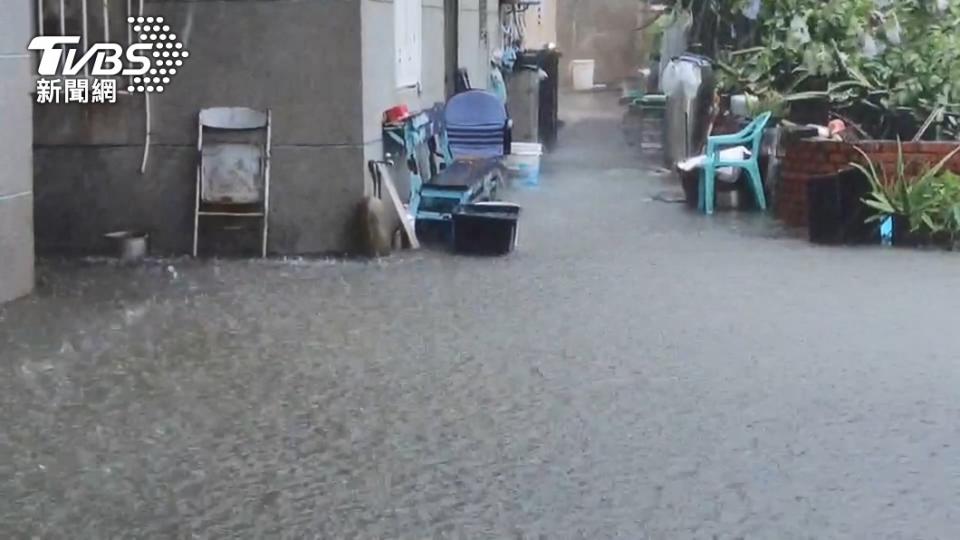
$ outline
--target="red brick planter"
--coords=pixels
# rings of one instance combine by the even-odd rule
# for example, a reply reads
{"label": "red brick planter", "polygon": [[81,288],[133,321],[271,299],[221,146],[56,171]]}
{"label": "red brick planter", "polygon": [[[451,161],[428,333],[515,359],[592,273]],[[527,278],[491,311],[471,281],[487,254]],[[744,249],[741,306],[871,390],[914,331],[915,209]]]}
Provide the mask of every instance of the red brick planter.
{"label": "red brick planter", "polygon": [[[807,203],[807,182],[814,176],[831,174],[848,167],[851,162],[863,162],[862,158],[850,143],[813,139],[803,139],[787,143],[781,167],[781,180],[778,188],[775,211],[777,217],[792,226],[802,227],[807,225],[808,214]],[[958,142],[904,142],[903,147],[904,160],[909,171],[916,172],[927,166],[938,162],[958,146]],[[863,141],[855,144],[866,153],[876,165],[883,167],[889,176],[894,174],[897,161],[897,141]],[[947,169],[960,173],[960,154],[948,164]]]}

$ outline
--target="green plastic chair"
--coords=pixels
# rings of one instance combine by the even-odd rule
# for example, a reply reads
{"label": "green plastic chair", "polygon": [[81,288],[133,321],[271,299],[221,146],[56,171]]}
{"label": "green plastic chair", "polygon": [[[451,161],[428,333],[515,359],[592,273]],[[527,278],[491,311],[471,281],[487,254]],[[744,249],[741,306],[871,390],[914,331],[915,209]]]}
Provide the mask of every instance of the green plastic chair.
{"label": "green plastic chair", "polygon": [[[708,137],[706,153],[706,162],[701,170],[698,208],[707,214],[712,214],[714,210],[716,169],[720,167],[735,167],[747,171],[758,206],[762,210],[766,210],[766,201],[758,161],[764,129],[771,117],[771,112],[765,112],[753,120],[743,129],[735,134],[714,136]],[[746,159],[725,160],[720,158],[719,153],[722,148],[740,146],[749,147],[752,155]]]}
{"label": "green plastic chair", "polygon": [[630,99],[630,107],[642,109],[665,109],[666,105],[666,96],[662,94],[643,94],[638,91]]}
{"label": "green plastic chair", "polygon": [[665,116],[666,108],[666,96],[662,94],[647,94],[637,91],[638,95],[629,102],[629,111],[638,119],[640,128],[640,138],[639,142],[641,151],[650,148],[660,149],[662,145],[662,122]]}

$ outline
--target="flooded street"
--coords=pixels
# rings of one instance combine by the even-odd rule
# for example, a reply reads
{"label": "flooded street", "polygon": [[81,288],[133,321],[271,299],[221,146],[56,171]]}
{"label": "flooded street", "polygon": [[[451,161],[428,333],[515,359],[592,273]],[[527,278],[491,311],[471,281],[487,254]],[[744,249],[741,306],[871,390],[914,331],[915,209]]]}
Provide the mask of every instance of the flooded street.
{"label": "flooded street", "polygon": [[531,538],[724,539],[747,538],[956,538],[960,484],[960,334],[955,327],[960,261],[956,254],[927,251],[813,247],[762,216],[723,214],[707,218],[652,197],[677,188],[644,166],[623,142],[615,95],[568,96],[560,148],[547,159],[540,187],[506,195],[524,206],[518,252],[506,258],[474,258],[423,250],[373,262],[329,260],[224,261],[162,260],[131,268],[97,262],[43,261],[36,294],[0,308],[0,537],[53,539],[162,538]]}

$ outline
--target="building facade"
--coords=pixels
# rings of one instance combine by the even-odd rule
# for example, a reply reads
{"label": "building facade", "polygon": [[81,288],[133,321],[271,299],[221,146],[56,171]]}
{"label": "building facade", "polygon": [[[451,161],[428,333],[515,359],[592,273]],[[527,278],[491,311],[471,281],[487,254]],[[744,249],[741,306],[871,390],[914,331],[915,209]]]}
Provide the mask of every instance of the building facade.
{"label": "building facade", "polygon": [[531,5],[524,13],[525,34],[524,43],[525,48],[537,49],[546,48],[549,44],[558,44],[557,30],[558,0],[541,0],[540,5]]}
{"label": "building facade", "polygon": [[4,13],[0,20],[0,303],[29,293],[33,286],[34,239],[33,234],[33,178],[31,153],[32,103],[30,94],[32,65],[26,47],[32,26],[32,12],[29,2],[14,2],[4,6]]}
{"label": "building facade", "polygon": [[595,81],[601,83],[617,83],[627,77],[635,76],[638,66],[639,59],[644,57],[644,36],[637,29],[649,16],[650,6],[659,3],[652,0],[556,0],[559,14],[556,23],[559,44],[564,53],[562,72],[570,83],[569,63],[576,59],[595,59]]}
{"label": "building facade", "polygon": [[[356,207],[370,188],[366,161],[383,158],[381,120],[384,110],[402,103],[416,110],[446,99],[450,81],[448,65],[466,67],[476,87],[487,82],[491,49],[499,45],[498,3],[494,0],[321,0],[279,2],[271,0],[203,1],[172,0],[146,3],[145,15],[163,16],[191,55],[162,94],[119,94],[115,104],[34,105],[33,126],[37,248],[40,253],[93,254],[105,249],[103,234],[117,229],[149,232],[154,254],[188,254],[192,235],[198,111],[209,106],[239,106],[273,110],[269,251],[274,254],[346,253],[354,250]],[[122,2],[108,2],[115,12],[106,25],[112,36],[124,36],[126,12]],[[28,39],[25,34],[5,45],[23,54]],[[80,28],[76,12],[68,12],[66,28]]]}

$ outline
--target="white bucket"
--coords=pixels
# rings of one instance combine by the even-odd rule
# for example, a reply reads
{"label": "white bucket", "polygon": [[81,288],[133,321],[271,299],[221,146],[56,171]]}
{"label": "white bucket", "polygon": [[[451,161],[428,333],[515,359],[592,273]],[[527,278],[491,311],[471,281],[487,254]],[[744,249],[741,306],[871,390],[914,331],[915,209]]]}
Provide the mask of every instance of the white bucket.
{"label": "white bucket", "polygon": [[511,146],[511,154],[507,156],[504,163],[512,178],[519,180],[524,184],[533,186],[539,184],[540,160],[542,153],[542,145],[538,143],[514,142]]}
{"label": "white bucket", "polygon": [[571,60],[571,67],[574,89],[580,91],[592,90],[594,86],[595,61],[592,59]]}

